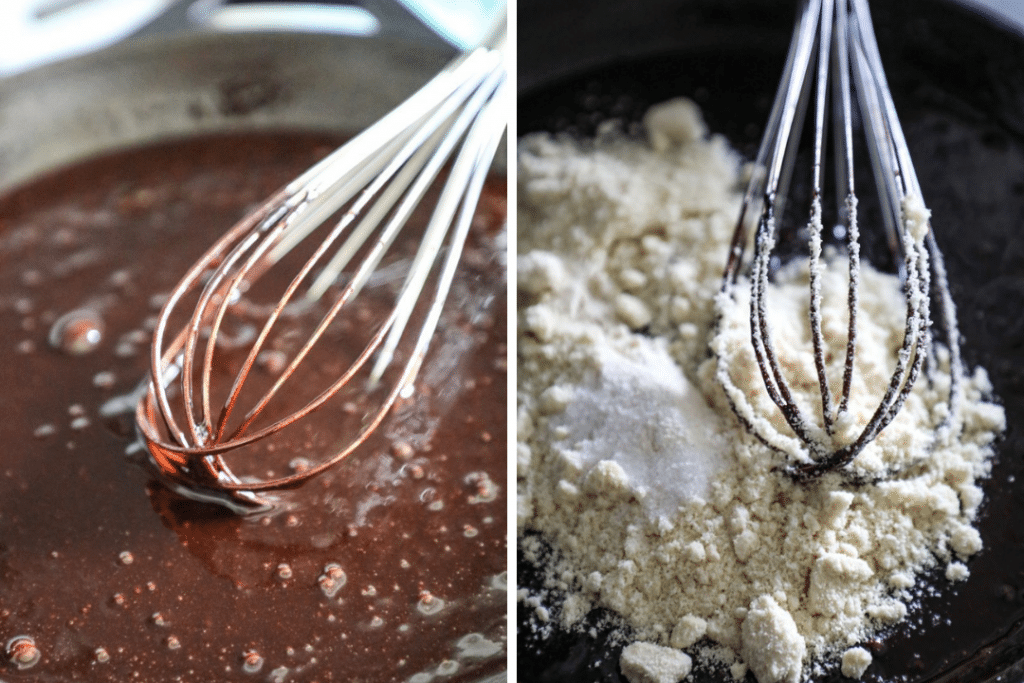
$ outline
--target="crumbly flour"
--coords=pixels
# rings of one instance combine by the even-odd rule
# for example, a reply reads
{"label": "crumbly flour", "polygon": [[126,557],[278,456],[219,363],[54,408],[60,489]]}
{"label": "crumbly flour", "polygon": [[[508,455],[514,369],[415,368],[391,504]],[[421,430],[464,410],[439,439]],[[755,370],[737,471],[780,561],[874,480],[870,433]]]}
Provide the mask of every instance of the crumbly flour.
{"label": "crumbly flour", "polygon": [[[712,339],[714,302],[739,206],[742,162],[721,136],[708,135],[695,104],[680,99],[657,107],[646,117],[646,141],[609,130],[591,142],[534,134],[519,144],[518,524],[526,556],[545,566],[545,591],[519,594],[539,615],[572,629],[596,605],[615,610],[647,647],[629,649],[620,666],[633,683],[683,676],[690,660],[670,655],[683,650],[704,666],[725,666],[738,680],[750,669],[761,683],[793,682],[839,662],[845,675],[860,676],[870,664],[870,653],[857,645],[879,629],[904,619],[925,570],[942,566],[950,582],[968,578],[968,558],[983,546],[973,522],[983,495],[979,483],[989,472],[992,442],[1005,425],[1002,408],[986,399],[992,389],[982,368],[967,377],[961,429],[954,439],[934,445],[934,428],[943,417],[949,388],[948,355],[939,350],[939,371],[918,381],[900,414],[851,465],[859,474],[885,474],[874,484],[856,485],[837,473],[799,484],[776,471],[788,458],[746,434],[727,405],[708,347],[727,357],[732,380],[783,437],[792,434],[765,393],[750,345],[745,302],[737,302]],[[851,399],[851,416],[861,425],[879,403],[902,340],[905,305],[895,278],[866,267],[862,271],[857,379]],[[811,356],[806,266],[789,265],[769,292],[773,339],[794,389],[812,415],[819,392]],[[846,339],[845,271],[833,263],[824,278],[823,326],[837,383]]]}

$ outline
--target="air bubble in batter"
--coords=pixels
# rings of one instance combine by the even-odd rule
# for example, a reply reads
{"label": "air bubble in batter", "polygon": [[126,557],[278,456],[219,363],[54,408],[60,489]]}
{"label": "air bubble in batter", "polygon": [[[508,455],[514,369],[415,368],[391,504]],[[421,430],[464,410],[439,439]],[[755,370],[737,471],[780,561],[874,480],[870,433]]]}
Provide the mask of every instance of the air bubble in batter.
{"label": "air bubble in batter", "polygon": [[250,674],[256,674],[262,669],[265,659],[255,650],[249,650],[243,653],[243,659],[242,668],[245,673]]}
{"label": "air bubble in batter", "polygon": [[6,651],[10,662],[20,670],[28,669],[36,665],[41,660],[41,652],[35,643],[34,638],[27,636],[17,636],[8,641]]}
{"label": "air bubble in batter", "polygon": [[49,344],[69,355],[75,356],[88,354],[95,350],[103,340],[104,322],[99,312],[92,309],[85,308],[72,311],[57,319],[51,328],[49,336]]}
{"label": "air bubble in batter", "polygon": [[347,576],[341,567],[336,563],[328,563],[324,568],[323,572],[318,579],[318,583],[325,596],[329,598],[333,598],[347,582]]}
{"label": "air bubble in batter", "polygon": [[417,606],[417,610],[424,615],[433,615],[438,613],[444,609],[445,605],[444,600],[425,591],[421,595]]}

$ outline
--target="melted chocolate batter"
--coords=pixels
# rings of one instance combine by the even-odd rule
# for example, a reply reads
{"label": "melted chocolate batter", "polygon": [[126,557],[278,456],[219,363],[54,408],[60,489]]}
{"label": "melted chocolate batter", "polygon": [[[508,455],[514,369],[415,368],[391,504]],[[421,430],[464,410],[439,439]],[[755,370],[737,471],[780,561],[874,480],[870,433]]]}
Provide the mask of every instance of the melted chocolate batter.
{"label": "melted chocolate batter", "polygon": [[[371,440],[329,473],[279,497],[275,512],[251,518],[238,518],[222,508],[182,498],[160,484],[137,446],[129,396],[147,373],[151,325],[165,294],[211,241],[254,205],[337,145],[337,139],[279,134],[190,140],[113,155],[44,177],[0,200],[0,559],[0,678],[6,681],[418,681],[474,681],[506,668],[505,281],[495,239],[505,219],[504,182],[490,180],[438,333],[413,398],[397,405]],[[342,408],[318,412],[276,447],[276,458],[257,467],[294,470],[335,444]],[[337,370],[313,361],[300,381],[321,380]]]}

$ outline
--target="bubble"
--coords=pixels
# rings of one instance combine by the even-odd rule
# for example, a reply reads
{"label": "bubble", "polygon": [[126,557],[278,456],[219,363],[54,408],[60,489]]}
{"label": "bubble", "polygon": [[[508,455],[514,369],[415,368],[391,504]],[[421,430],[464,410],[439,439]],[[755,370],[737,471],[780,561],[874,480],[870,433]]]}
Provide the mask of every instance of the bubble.
{"label": "bubble", "polygon": [[414,448],[409,443],[402,441],[397,441],[392,444],[391,449],[393,455],[402,460],[407,460],[411,459],[415,452]]}
{"label": "bubble", "polygon": [[20,278],[24,285],[32,287],[37,286],[43,283],[45,279],[41,272],[35,269],[30,269],[22,271]]}
{"label": "bubble", "polygon": [[84,355],[90,353],[96,349],[102,341],[105,326],[103,320],[98,311],[91,309],[77,309],[66,314],[53,323],[49,335],[49,344],[69,355]]}
{"label": "bubble", "polygon": [[119,270],[112,272],[108,279],[109,282],[116,287],[124,287],[131,283],[131,273],[127,270]]}
{"label": "bubble", "polygon": [[472,538],[478,535],[480,531],[471,525],[465,524],[463,531],[463,535],[468,538]]}
{"label": "bubble", "polygon": [[95,661],[101,664],[110,662],[110,656],[108,651],[103,647],[97,647],[93,653]]}
{"label": "bubble", "polygon": [[93,385],[98,388],[107,389],[112,388],[116,381],[116,376],[113,372],[107,371],[102,371],[93,376]]}
{"label": "bubble", "polygon": [[42,439],[54,435],[56,432],[56,427],[52,424],[47,423],[39,426],[33,431],[33,436],[39,439]]}
{"label": "bubble", "polygon": [[129,331],[122,335],[121,339],[126,342],[137,345],[149,344],[150,340],[150,335],[145,331],[141,329],[135,329]]}
{"label": "bubble", "polygon": [[242,668],[245,673],[250,674],[257,674],[262,668],[265,661],[263,657],[255,650],[248,650],[242,654]]}
{"label": "bubble", "polygon": [[499,488],[493,481],[486,472],[481,471],[469,473],[464,479],[464,482],[475,489],[473,494],[469,497],[468,502],[471,504],[477,504],[493,502],[497,498]]}
{"label": "bubble", "polygon": [[383,619],[379,616],[375,616],[371,619],[370,626],[372,628],[378,628],[383,627],[384,623]]}
{"label": "bubble", "polygon": [[325,596],[329,598],[333,598],[347,582],[347,576],[341,567],[336,563],[328,563],[324,568],[323,572],[318,579],[318,583]]}
{"label": "bubble", "polygon": [[277,350],[266,350],[257,355],[256,361],[257,365],[263,368],[272,375],[278,375],[285,370],[288,364],[288,357],[284,352]]}
{"label": "bubble", "polygon": [[126,550],[121,552],[118,557],[120,563],[124,565],[131,565],[134,561],[134,557],[131,552]]}
{"label": "bubble", "polygon": [[289,466],[292,471],[296,473],[302,473],[312,468],[314,462],[304,457],[296,457],[289,462]]}
{"label": "bubble", "polygon": [[6,649],[10,662],[20,670],[31,668],[41,660],[41,652],[35,643],[34,638],[27,636],[17,636],[8,641]]}
{"label": "bubble", "polygon": [[445,606],[445,602],[442,598],[437,597],[426,591],[421,594],[416,607],[419,612],[428,616],[436,614],[443,610]]}
{"label": "bubble", "polygon": [[285,563],[280,563],[277,568],[276,572],[277,576],[280,580],[288,580],[293,577],[293,573],[292,569],[289,564]]}

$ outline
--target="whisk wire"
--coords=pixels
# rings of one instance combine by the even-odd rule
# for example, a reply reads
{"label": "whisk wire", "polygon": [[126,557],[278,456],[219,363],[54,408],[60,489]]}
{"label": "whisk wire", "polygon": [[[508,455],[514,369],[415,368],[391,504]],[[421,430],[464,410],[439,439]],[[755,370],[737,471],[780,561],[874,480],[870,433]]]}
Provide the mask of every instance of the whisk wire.
{"label": "whisk wire", "polygon": [[[378,426],[400,395],[408,394],[437,325],[491,161],[504,131],[509,95],[503,61],[504,21],[499,21],[485,46],[460,55],[410,98],[296,179],[232,228],[192,266],[164,304],[155,329],[148,389],[135,415],[155,464],[182,492],[216,498],[224,491],[231,507],[263,504],[257,492],[294,486],[335,465],[365,441]],[[302,408],[255,424],[344,308],[359,294],[457,148],[448,176],[393,306],[345,370]],[[222,455],[271,435],[321,407],[353,379],[377,355],[366,390],[371,392],[391,363],[428,278],[437,265],[435,290],[404,366],[372,412],[337,451],[296,474],[260,480],[235,476]],[[215,420],[211,395],[212,377],[223,325],[238,300],[269,270],[312,234],[320,240],[281,294],[254,337]],[[311,307],[336,283],[340,285],[317,326],[252,407],[238,421],[233,420],[250,373],[289,306]],[[198,288],[197,303],[183,329],[166,345],[169,319]],[[168,389],[177,378],[183,398],[179,414],[172,405]],[[341,209],[341,217],[328,229],[320,227]],[[207,335],[201,360],[197,358],[203,335]],[[439,260],[447,238],[447,255]],[[297,298],[304,285],[305,298]]]}
{"label": "whisk wire", "polygon": [[[723,278],[721,306],[737,284],[750,231],[754,232],[750,273],[750,339],[768,398],[777,406],[796,440],[774,431],[764,419],[756,416],[750,403],[732,381],[719,352],[717,376],[739,421],[769,446],[794,454],[804,461],[787,469],[795,478],[808,479],[848,464],[893,420],[902,407],[927,360],[935,364],[930,307],[933,288],[941,306],[946,345],[950,348],[950,408],[936,432],[943,439],[955,428],[962,392],[959,334],[941,256],[929,227],[909,229],[911,201],[920,202],[920,188],[884,74],[866,0],[807,0],[798,15],[781,82],[756,159],[731,246]],[[849,409],[856,355],[860,252],[856,194],[854,190],[853,93],[854,87],[892,252],[896,257],[906,299],[906,320],[891,379],[875,411],[858,432],[851,433]],[[812,204],[807,226],[810,298],[809,325],[821,405],[821,424],[807,417],[795,399],[773,343],[767,305],[775,247],[812,85],[814,94]],[[846,353],[837,407],[828,377],[822,317],[823,260],[823,193],[828,99],[831,81],[838,213],[845,229],[848,264]]]}
{"label": "whisk wire", "polygon": [[[415,345],[403,370],[401,378],[394,386],[385,403],[388,407],[411,386],[424,358],[456,270],[475,207],[474,197],[479,196],[491,159],[502,136],[500,123],[507,109],[507,85],[503,73],[497,73],[487,80],[495,86],[486,85],[479,91],[481,100],[489,98],[487,102],[471,102],[467,111],[480,112],[466,118],[474,122],[466,137],[427,229],[432,238],[422,241],[417,258],[420,262],[419,267],[413,266],[402,293],[408,302],[410,292],[418,293],[424,284],[422,280],[410,283],[412,272],[419,273],[424,280],[434,260],[425,256],[436,254],[458,207],[459,212],[450,246],[425,322],[421,327]],[[364,364],[385,330],[389,330],[389,338],[393,338],[398,325],[395,320],[407,320],[411,310],[398,304],[364,354],[336,384],[340,387]],[[305,479],[331,467],[353,450],[363,439],[302,474],[276,480],[273,487],[286,486]],[[271,484],[254,487],[248,483],[234,482],[223,485],[228,490],[266,490]],[[361,432],[367,435],[373,431],[386,414],[386,407]],[[390,362],[394,347],[388,353],[386,349],[378,354],[378,363],[387,352],[386,363]],[[458,136],[465,126],[457,125],[451,129]],[[326,401],[332,391],[328,390],[321,398]],[[449,154],[444,154],[441,162],[445,161]],[[295,419],[300,419],[303,414],[296,414]]]}
{"label": "whisk wire", "polygon": [[[462,132],[457,124],[448,129],[442,127],[469,95],[467,108],[481,104],[472,99],[484,92],[474,80],[463,84],[430,115],[426,123],[421,122],[404,143],[389,164],[379,173],[309,258],[289,285],[265,324],[236,379],[218,427],[218,440],[250,370],[284,307],[292,298],[302,283],[336,240],[362,212],[370,201],[377,199],[342,248],[346,254],[353,254],[364,244],[367,237],[401,197],[401,202],[353,277],[312,334],[284,371],[248,414],[231,438],[236,440],[260,414],[307,356],[348,301],[354,298],[401,230],[459,139]],[[398,303],[396,315],[385,321],[393,330],[400,327],[412,310]],[[313,402],[313,410],[338,392],[347,382],[336,382],[326,393]],[[253,254],[248,265],[254,264],[264,256],[262,251]],[[326,271],[333,281],[341,271],[331,272],[329,264]],[[236,280],[248,274],[248,266],[236,274]],[[279,260],[287,252],[279,251],[271,257]],[[439,137],[441,143],[432,151],[432,145]],[[206,369],[212,366],[212,352]],[[358,362],[354,367],[357,371],[363,364]],[[425,258],[421,247],[420,262]],[[268,250],[272,243],[272,236],[268,241]]]}
{"label": "whisk wire", "polygon": [[[504,73],[496,71],[479,88],[451,128],[452,134],[446,137],[444,145],[438,149],[436,158],[443,163],[451,153],[450,140],[463,134],[471,124],[476,124],[467,135],[436,205],[396,305],[399,315],[382,348],[371,374],[371,384],[376,383],[390,363],[430,270],[462,198],[467,194],[464,189],[469,182],[474,166],[478,165],[479,148],[493,138],[495,147],[501,136],[492,134],[483,140],[478,138],[488,130],[480,128],[481,124],[490,124],[492,116],[486,116],[485,104],[491,99],[491,110],[496,108],[492,101],[504,104],[504,89],[497,98],[496,93],[505,79]],[[462,239],[453,239],[453,244],[461,244],[466,235],[462,232]],[[457,251],[461,255],[461,245]]]}
{"label": "whisk wire", "polygon": [[[447,297],[472,220],[475,207],[467,198],[480,193],[488,171],[489,161],[494,155],[502,136],[496,125],[504,116],[510,96],[507,81],[503,78],[496,91],[494,99],[484,108],[469,135],[475,142],[464,147],[464,151],[473,150],[472,154],[461,154],[452,173],[464,178],[470,192],[463,196],[459,205],[459,212],[449,250],[441,271],[435,293],[428,311],[427,318],[421,329],[401,383],[404,392],[408,391],[425,357],[427,348],[438,323],[443,304]],[[388,360],[393,352],[392,347],[386,351]],[[386,357],[382,352],[380,359]]]}
{"label": "whisk wire", "polygon": [[[854,370],[857,344],[857,321],[859,298],[860,264],[860,240],[855,189],[854,168],[853,118],[848,33],[848,20],[846,12],[835,9],[835,29],[833,33],[833,66],[836,77],[833,81],[833,118],[841,124],[834,127],[835,165],[837,212],[846,233],[846,248],[849,265],[848,272],[847,307],[848,316],[846,349],[841,393],[836,417],[826,417],[826,428],[834,427],[835,419],[848,410]],[[814,327],[813,333],[819,338],[822,334],[820,324]]]}

